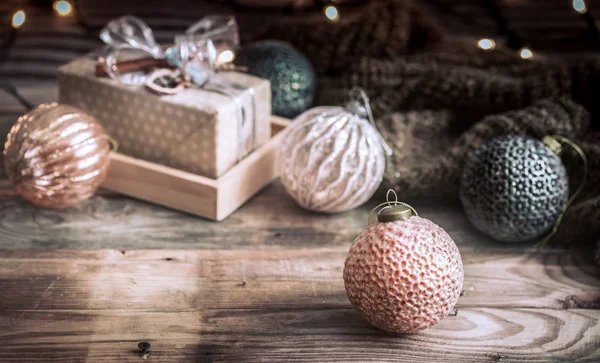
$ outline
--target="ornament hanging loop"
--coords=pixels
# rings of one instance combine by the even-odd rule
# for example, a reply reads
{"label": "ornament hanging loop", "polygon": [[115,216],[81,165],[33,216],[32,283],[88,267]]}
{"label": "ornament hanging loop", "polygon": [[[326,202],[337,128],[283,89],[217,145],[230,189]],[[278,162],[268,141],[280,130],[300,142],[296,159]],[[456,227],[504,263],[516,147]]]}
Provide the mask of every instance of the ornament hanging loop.
{"label": "ornament hanging loop", "polygon": [[[370,226],[373,213],[377,212],[378,216],[385,211],[391,211],[394,209],[401,208],[404,210],[399,213],[395,215],[402,218],[393,218],[385,220],[387,221],[394,221],[408,218],[405,212],[407,210],[416,216],[418,216],[418,213],[413,207],[406,203],[398,201],[398,197],[395,191],[391,189],[389,189],[386,194],[386,201],[380,204],[373,208],[369,214],[368,219],[368,226]],[[393,194],[395,200],[390,200],[390,194]]]}
{"label": "ornament hanging loop", "polygon": [[398,205],[398,198],[397,194],[393,189],[389,189],[386,194],[386,200],[389,206],[392,206],[390,199],[390,194],[393,194],[394,198],[394,205]]}
{"label": "ornament hanging loop", "polygon": [[[366,93],[362,88],[356,86],[351,89],[350,94],[350,101],[346,107],[347,110],[362,117],[368,118],[368,120],[375,128],[377,131],[377,126],[375,123],[374,118],[370,104],[370,101]],[[391,147],[387,143],[378,131],[379,139],[380,143],[385,152],[388,157],[393,154]]]}
{"label": "ornament hanging loop", "polygon": [[106,139],[109,144],[111,147],[110,152],[116,153],[118,151],[119,147],[117,140],[110,136],[106,135]]}
{"label": "ornament hanging loop", "polygon": [[568,209],[582,191],[586,184],[589,172],[588,161],[584,151],[573,141],[561,135],[548,135],[543,138],[543,141],[555,154],[560,155],[562,148],[562,144],[565,144],[571,147],[579,156],[582,162],[583,170],[583,175],[581,183],[562,209],[558,217],[549,234],[540,241],[537,245],[540,249],[545,247],[545,246],[556,233],[562,221],[562,220]]}

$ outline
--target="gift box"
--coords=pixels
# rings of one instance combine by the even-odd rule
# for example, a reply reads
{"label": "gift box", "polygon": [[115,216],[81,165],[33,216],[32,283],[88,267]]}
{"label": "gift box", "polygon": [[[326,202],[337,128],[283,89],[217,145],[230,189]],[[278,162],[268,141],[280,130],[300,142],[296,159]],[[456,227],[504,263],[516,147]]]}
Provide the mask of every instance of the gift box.
{"label": "gift box", "polygon": [[58,72],[59,94],[60,102],[73,105],[86,111],[98,119],[111,137],[117,141],[119,152],[129,156],[215,179],[223,175],[253,150],[269,141],[271,134],[270,116],[271,108],[270,84],[267,80],[236,72],[220,72],[213,76],[219,81],[234,85],[238,92],[237,99],[227,94],[213,90],[210,81],[204,87],[190,87],[172,95],[157,95],[143,86],[129,86],[107,77],[96,77],[96,61],[88,58],[79,58],[61,67]]}

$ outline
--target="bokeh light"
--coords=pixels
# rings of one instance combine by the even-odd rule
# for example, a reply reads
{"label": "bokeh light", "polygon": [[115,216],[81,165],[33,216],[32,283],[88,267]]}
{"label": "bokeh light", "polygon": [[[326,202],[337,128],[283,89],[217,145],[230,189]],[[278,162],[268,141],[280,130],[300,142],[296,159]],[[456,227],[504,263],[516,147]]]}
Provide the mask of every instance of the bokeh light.
{"label": "bokeh light", "polygon": [[483,38],[478,41],[478,47],[484,50],[491,50],[495,48],[496,46],[496,44],[494,40],[493,39]]}
{"label": "bokeh light", "polygon": [[519,51],[520,57],[527,60],[532,59],[533,59],[534,55],[532,51],[528,48],[523,48]]}
{"label": "bokeh light", "polygon": [[54,10],[60,15],[63,16],[67,16],[71,13],[73,8],[70,2],[68,1],[62,0],[58,0],[60,1],[55,1],[53,5]]}
{"label": "bokeh light", "polygon": [[325,16],[330,20],[332,21],[336,21],[339,20],[339,14],[338,9],[334,6],[330,5],[326,7],[325,6],[324,12]]}
{"label": "bokeh light", "polygon": [[26,15],[24,11],[22,10],[18,10],[20,11],[15,12],[12,18],[12,25],[15,29],[20,27],[25,23],[26,19]]}
{"label": "bokeh light", "polygon": [[230,50],[226,50],[219,54],[218,58],[217,59],[217,64],[229,63],[233,61],[235,58],[235,54],[234,52]]}
{"label": "bokeh light", "polygon": [[573,7],[578,13],[583,14],[587,11],[587,8],[584,0],[573,0]]}

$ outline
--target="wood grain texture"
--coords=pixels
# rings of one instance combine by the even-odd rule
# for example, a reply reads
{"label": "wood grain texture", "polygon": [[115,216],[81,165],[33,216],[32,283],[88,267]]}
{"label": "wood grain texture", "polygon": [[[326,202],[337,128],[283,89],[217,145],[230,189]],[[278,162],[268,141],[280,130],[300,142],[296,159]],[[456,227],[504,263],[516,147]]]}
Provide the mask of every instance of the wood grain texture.
{"label": "wood grain texture", "polygon": [[600,358],[599,310],[564,309],[561,300],[580,289],[599,289],[598,270],[584,270],[574,255],[551,253],[521,256],[514,253],[494,254],[472,252],[464,254],[466,294],[459,301],[457,315],[448,317],[435,327],[417,335],[398,336],[375,330],[351,307],[345,295],[341,274],[345,248],[311,250],[253,251],[71,251],[0,251],[0,328],[0,361],[127,362],[140,361],[136,348],[137,341],[148,340],[152,343],[152,359],[159,361],[223,361],[240,362],[271,361],[314,361],[329,362],[352,361],[503,362],[543,362],[552,361],[593,362]]}
{"label": "wood grain texture", "polygon": [[[39,309],[112,309],[175,310],[220,308],[243,309],[265,308],[274,309],[322,307],[349,307],[342,281],[342,270],[347,247],[300,250],[259,251],[255,250],[149,250],[123,251],[111,250],[89,251],[62,250],[52,251],[0,251],[0,310]],[[456,307],[463,308],[497,307],[504,308],[540,308],[563,309],[565,298],[581,291],[600,290],[600,268],[586,265],[579,253],[562,251],[524,254],[513,252],[494,252],[468,251],[462,253],[465,270],[464,294]],[[91,293],[95,300],[78,299]]]}
{"label": "wood grain texture", "polygon": [[5,313],[0,313],[0,326],[11,330],[0,336],[0,359],[4,362],[31,361],[82,362],[144,362],[137,350],[138,341],[147,340],[152,344],[149,362],[434,362],[597,362],[600,357],[597,327],[599,315],[595,312],[582,310],[464,308],[456,317],[449,317],[433,328],[417,335],[396,336],[374,329],[352,309],[328,309],[316,308],[301,310],[210,310],[175,312],[115,311],[90,310],[82,311],[21,311],[18,320]]}
{"label": "wood grain texture", "polygon": [[[302,209],[288,196],[280,182],[276,181],[225,220],[218,223],[148,203],[103,191],[77,207],[62,211],[40,209],[24,201],[13,192],[8,181],[0,181],[0,249],[45,249],[52,248],[75,249],[116,249],[121,250],[144,249],[250,249],[268,250],[349,246],[356,236],[365,228],[369,210],[386,197],[380,194],[366,204],[356,209],[342,214],[330,215],[309,212]],[[423,199],[414,200],[406,198],[418,211],[423,216],[438,224],[448,232],[463,252],[470,250],[523,252],[534,250],[532,244],[507,245],[495,243],[472,227],[462,211],[458,200]]]}
{"label": "wood grain texture", "polygon": [[[338,215],[324,215],[303,210],[286,193],[280,182],[276,181],[225,220],[218,223],[151,204],[106,192],[102,192],[77,207],[61,211],[41,209],[25,202],[12,192],[8,183],[4,183],[4,192],[0,194],[0,247],[6,249],[35,249],[58,248],[83,249],[144,249],[152,248],[175,249],[192,249],[197,248],[220,249],[250,248],[273,249],[315,248],[325,246],[348,246],[365,227],[369,211],[384,196],[380,195],[360,208]],[[468,249],[513,249],[521,251],[532,245],[500,247],[473,229],[463,214],[457,201],[437,200],[408,200],[423,215],[446,229],[461,248]]]}

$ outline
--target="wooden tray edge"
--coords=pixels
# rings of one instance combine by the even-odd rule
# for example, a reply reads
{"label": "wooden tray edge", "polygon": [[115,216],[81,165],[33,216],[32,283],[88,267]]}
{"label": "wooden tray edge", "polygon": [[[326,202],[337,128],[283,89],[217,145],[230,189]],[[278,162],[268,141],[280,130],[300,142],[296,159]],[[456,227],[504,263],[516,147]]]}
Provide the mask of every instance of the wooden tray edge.
{"label": "wooden tray edge", "polygon": [[[270,141],[263,145],[216,180],[170,167],[117,153],[111,153],[111,163],[108,175],[103,184],[103,188],[135,198],[217,221],[223,220],[246,202],[259,191],[278,177],[277,167],[277,146],[281,137],[281,131],[289,124],[290,120],[272,115],[271,122],[272,126],[282,128],[272,136]],[[239,182],[246,179],[245,183]]]}

